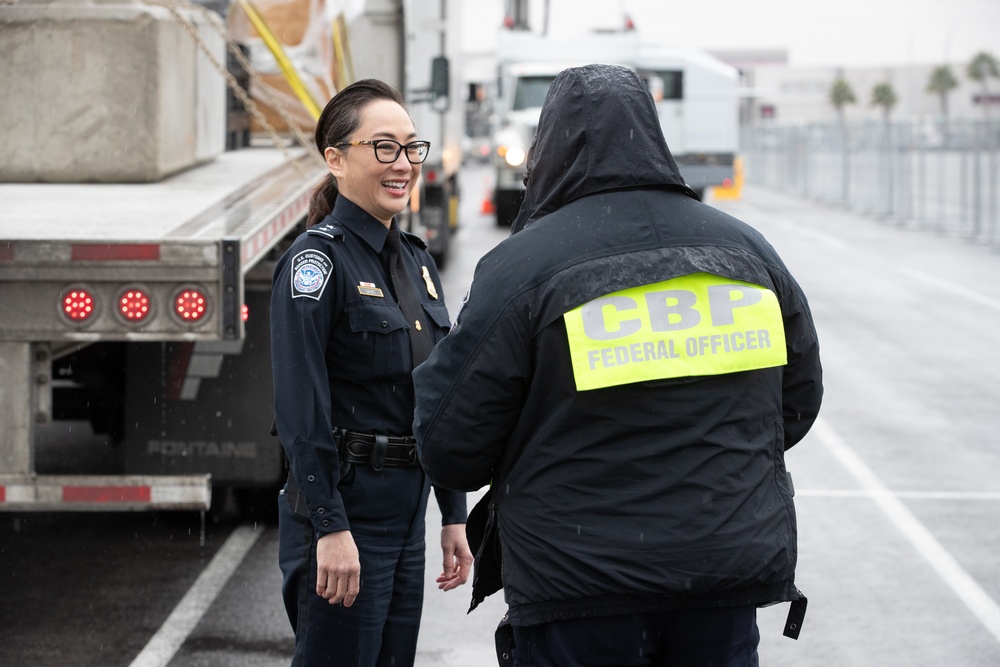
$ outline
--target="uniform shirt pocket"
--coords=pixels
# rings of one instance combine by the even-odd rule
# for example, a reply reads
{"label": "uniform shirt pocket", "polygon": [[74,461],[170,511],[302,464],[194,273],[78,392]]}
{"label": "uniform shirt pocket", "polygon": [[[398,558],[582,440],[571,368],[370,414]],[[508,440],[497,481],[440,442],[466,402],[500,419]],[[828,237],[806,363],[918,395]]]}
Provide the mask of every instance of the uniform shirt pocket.
{"label": "uniform shirt pocket", "polygon": [[424,310],[428,315],[436,330],[435,337],[435,343],[442,338],[450,331],[451,324],[446,305],[439,302],[428,303],[424,302],[422,306]]}
{"label": "uniform shirt pocket", "polygon": [[354,301],[346,305],[351,334],[340,350],[340,360],[344,365],[351,380],[361,383],[396,383],[405,380],[408,372],[409,346],[407,327],[404,317],[395,304],[364,301]]}

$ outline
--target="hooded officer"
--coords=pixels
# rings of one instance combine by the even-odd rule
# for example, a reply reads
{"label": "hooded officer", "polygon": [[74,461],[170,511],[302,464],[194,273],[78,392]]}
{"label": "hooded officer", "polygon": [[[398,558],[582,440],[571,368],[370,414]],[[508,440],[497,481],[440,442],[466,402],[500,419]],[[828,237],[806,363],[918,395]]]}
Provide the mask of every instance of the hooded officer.
{"label": "hooded officer", "polygon": [[805,296],[772,247],[755,229],[699,201],[682,179],[663,138],[653,100],[640,76],[625,67],[594,65],[562,71],[550,87],[530,154],[525,199],[510,236],[481,260],[455,328],[414,375],[417,397],[415,434],[422,463],[436,485],[469,491],[492,486],[469,520],[470,543],[477,553],[472,605],[502,586],[509,609],[497,638],[500,660],[533,667],[592,664],[745,666],[757,664],[756,607],[778,601],[794,601],[788,634],[796,634],[805,603],[795,585],[796,518],[783,455],[807,433],[818,413],[823,392],[818,342]]}

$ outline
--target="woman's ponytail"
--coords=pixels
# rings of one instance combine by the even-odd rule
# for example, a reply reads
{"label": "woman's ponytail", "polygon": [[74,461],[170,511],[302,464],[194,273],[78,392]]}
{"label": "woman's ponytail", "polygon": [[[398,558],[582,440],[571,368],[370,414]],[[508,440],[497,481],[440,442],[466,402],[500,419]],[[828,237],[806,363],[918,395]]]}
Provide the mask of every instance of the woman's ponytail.
{"label": "woman's ponytail", "polygon": [[333,175],[328,173],[321,183],[315,189],[310,200],[307,218],[307,228],[311,227],[320,222],[328,215],[332,212],[338,193],[337,182]]}

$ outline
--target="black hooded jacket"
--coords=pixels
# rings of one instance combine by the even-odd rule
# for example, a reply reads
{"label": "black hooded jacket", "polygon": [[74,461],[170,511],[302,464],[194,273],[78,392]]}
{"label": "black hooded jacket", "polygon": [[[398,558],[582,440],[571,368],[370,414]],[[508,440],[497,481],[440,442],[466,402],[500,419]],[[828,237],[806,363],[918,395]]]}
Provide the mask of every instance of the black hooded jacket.
{"label": "black hooded jacket", "polygon": [[[500,554],[491,554],[489,539],[478,553],[474,600],[490,593],[488,564],[497,558],[512,624],[529,625],[563,618],[609,615],[659,609],[761,603],[795,599],[796,521],[783,453],[804,436],[817,416],[823,391],[817,339],[805,297],[771,246],[753,228],[701,202],[684,184],[662,136],[652,99],[638,75],[624,68],[596,65],[563,71],[555,80],[544,105],[530,159],[526,196],[511,236],[482,258],[455,327],[414,375],[417,397],[414,431],[423,465],[436,485],[470,491],[492,484],[488,532],[499,540]],[[564,314],[584,304],[617,291],[696,274],[717,276],[770,289],[780,307],[777,328],[783,328],[788,363],[756,370],[638,381],[584,391],[576,389]]]}

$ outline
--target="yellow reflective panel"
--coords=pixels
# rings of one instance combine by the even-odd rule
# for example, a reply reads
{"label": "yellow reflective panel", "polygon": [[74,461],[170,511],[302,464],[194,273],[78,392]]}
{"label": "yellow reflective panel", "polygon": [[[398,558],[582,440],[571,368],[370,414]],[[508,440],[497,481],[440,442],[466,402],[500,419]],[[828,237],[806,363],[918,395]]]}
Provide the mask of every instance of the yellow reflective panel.
{"label": "yellow reflective panel", "polygon": [[582,391],[650,380],[704,375],[713,375],[779,366],[787,362],[783,323],[776,295],[765,287],[706,273],[696,273],[653,284],[626,289],[596,299],[564,314],[577,390]]}

